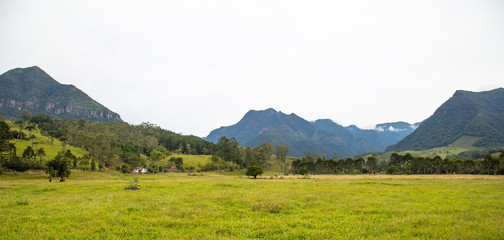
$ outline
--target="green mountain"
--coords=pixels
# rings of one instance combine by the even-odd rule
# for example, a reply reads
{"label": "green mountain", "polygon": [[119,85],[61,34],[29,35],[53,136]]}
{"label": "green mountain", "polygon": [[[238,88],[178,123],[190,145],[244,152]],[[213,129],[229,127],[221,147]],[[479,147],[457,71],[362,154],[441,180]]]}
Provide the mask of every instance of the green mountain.
{"label": "green mountain", "polygon": [[[303,156],[305,151],[307,152],[321,154],[325,153],[330,157],[336,153],[341,157],[348,157],[378,150],[370,144],[365,139],[353,137],[345,128],[341,127],[339,131],[332,129],[340,126],[329,120],[319,120],[314,124],[294,114],[288,115],[270,108],[262,111],[249,111],[239,122],[234,125],[213,130],[205,139],[212,142],[217,142],[221,136],[234,137],[243,146],[255,147],[265,141],[267,141],[275,145],[282,143],[288,143],[290,147],[289,155],[299,157]],[[327,126],[326,130],[319,126]]]}
{"label": "green mountain", "polygon": [[37,66],[25,68],[18,68],[10,70],[0,76],[0,109],[4,117],[21,119],[21,109],[27,109],[34,115],[42,113],[52,117],[56,117],[68,119],[85,119],[91,121],[107,122],[114,121],[122,121],[119,114],[113,112],[91,98],[73,85],[65,85],[59,83]]}
{"label": "green mountain", "polygon": [[504,146],[504,88],[499,88],[494,90],[482,92],[456,91],[454,95],[437,109],[432,116],[426,120],[412,133],[395,145],[391,146],[386,149],[388,151],[421,150],[447,146],[462,138],[467,139],[467,138],[476,139],[472,145],[476,147],[492,148]]}

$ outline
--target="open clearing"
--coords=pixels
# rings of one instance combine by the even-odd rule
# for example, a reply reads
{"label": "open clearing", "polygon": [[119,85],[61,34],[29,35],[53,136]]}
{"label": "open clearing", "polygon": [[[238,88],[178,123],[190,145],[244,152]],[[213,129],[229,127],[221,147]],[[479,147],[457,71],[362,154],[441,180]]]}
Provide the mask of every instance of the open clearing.
{"label": "open clearing", "polygon": [[2,239],[213,239],[267,238],[272,239],[407,239],[411,238],[456,239],[504,239],[504,176],[443,175],[439,176],[427,175],[400,176],[380,175],[346,175],[342,176],[326,175],[314,176],[310,179],[300,179],[296,176],[270,179],[267,175],[255,180],[237,176],[228,176],[207,173],[203,176],[189,176],[185,174],[169,174],[157,176],[145,175],[139,177],[140,191],[123,190],[134,176],[129,175],[94,173],[75,171],[65,183],[49,182],[44,174],[36,173],[15,175],[11,173],[0,175],[0,235]]}

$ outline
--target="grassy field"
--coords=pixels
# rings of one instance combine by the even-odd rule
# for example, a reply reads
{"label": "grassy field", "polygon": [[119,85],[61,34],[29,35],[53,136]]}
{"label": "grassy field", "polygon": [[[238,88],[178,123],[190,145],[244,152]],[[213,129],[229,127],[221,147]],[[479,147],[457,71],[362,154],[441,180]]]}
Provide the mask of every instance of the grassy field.
{"label": "grassy field", "polygon": [[168,160],[171,157],[181,157],[183,160],[183,164],[184,168],[193,167],[196,169],[200,169],[200,166],[206,165],[212,161],[211,159],[211,155],[186,155],[178,154],[174,154],[167,157]]}
{"label": "grassy field", "polygon": [[[484,150],[484,148],[473,147],[473,144],[482,138],[476,137],[463,136],[453,143],[445,147],[438,147],[430,149],[424,150],[412,150],[397,152],[401,155],[405,155],[403,154],[409,153],[413,156],[418,157],[432,157],[439,156],[445,159],[447,156],[459,154],[463,152],[468,151]],[[390,159],[390,155],[394,152],[389,152],[383,155],[386,159]]]}
{"label": "grassy field", "polygon": [[46,176],[39,173],[19,174],[5,173],[0,176],[0,239],[243,239],[247,238],[290,239],[504,239],[504,176],[478,176],[460,175],[438,176],[396,176],[382,175],[314,176],[310,179],[302,179],[297,176],[284,176],[272,179],[268,176],[255,180],[240,176],[227,176],[207,173],[203,176],[189,176],[185,174],[167,174],[153,180],[152,176],[139,176],[140,191],[123,190],[131,179],[132,175],[93,173],[74,171],[66,183],[48,182]]}

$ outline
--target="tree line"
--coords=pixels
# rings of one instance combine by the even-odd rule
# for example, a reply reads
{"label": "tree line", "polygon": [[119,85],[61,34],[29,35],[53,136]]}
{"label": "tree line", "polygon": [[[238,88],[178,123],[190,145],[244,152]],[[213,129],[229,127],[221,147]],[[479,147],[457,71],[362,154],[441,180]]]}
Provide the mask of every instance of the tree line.
{"label": "tree line", "polygon": [[239,166],[241,168],[247,168],[251,166],[257,166],[263,168],[267,168],[273,155],[275,155],[284,172],[286,172],[288,166],[286,161],[289,150],[289,145],[285,143],[278,144],[276,147],[272,144],[266,141],[259,145],[253,148],[240,146],[238,142],[235,138],[229,138],[225,136],[221,136],[221,137],[216,145],[216,155],[225,161],[232,162]]}
{"label": "tree line", "polygon": [[305,153],[304,157],[292,162],[291,172],[296,173],[305,171],[312,174],[357,174],[376,173],[399,174],[494,174],[504,174],[504,151],[497,157],[487,154],[484,159],[457,159],[441,158],[440,156],[430,157],[415,157],[408,153],[402,155],[394,152],[390,157],[389,161],[378,160],[376,155],[369,156],[365,159],[361,157],[340,159],[336,156],[331,159],[326,159],[325,155],[320,156],[316,154]]}

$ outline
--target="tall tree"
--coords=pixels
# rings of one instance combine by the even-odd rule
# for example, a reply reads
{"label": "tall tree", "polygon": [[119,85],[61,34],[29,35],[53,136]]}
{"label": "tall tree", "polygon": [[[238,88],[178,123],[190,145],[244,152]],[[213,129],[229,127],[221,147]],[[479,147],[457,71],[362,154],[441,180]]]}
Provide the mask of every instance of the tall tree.
{"label": "tall tree", "polygon": [[24,118],[25,122],[29,121],[31,119],[32,115],[30,111],[26,109],[23,109],[22,111],[22,115],[21,113],[23,120]]}
{"label": "tall tree", "polygon": [[10,139],[12,139],[12,136],[10,132],[10,128],[8,124],[6,122],[2,121],[0,121],[0,168],[3,161],[4,155],[3,153],[6,152],[10,152],[11,150],[9,142]]}
{"label": "tall tree", "polygon": [[24,127],[24,122],[22,120],[18,120],[14,122],[14,126],[15,125],[19,127],[19,139],[22,139],[23,133],[22,131]]}
{"label": "tall tree", "polygon": [[286,143],[280,143],[282,144],[278,144],[276,148],[276,155],[278,159],[281,163],[284,174],[287,170],[286,158],[289,151],[289,145]]}
{"label": "tall tree", "polygon": [[368,157],[366,163],[366,165],[368,169],[371,172],[369,173],[373,173],[377,170],[378,164],[378,163],[377,159],[375,155]]}

